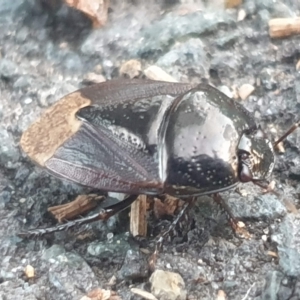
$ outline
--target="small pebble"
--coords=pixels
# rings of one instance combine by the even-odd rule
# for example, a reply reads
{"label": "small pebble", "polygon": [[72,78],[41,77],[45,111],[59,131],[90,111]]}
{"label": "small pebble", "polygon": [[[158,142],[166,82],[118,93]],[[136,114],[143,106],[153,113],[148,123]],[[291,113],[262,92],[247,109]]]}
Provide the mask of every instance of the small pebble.
{"label": "small pebble", "polygon": [[27,265],[25,268],[24,272],[26,276],[28,279],[36,277],[35,276],[35,272],[34,268],[30,265]]}
{"label": "small pebble", "polygon": [[132,288],[131,291],[133,293],[137,295],[142,297],[143,299],[150,300],[157,300],[157,298],[152,294],[146,291],[136,288]]}
{"label": "small pebble", "polygon": [[181,276],[177,273],[160,270],[156,270],[150,277],[151,289],[152,294],[156,296],[159,300],[185,300],[187,296],[187,292],[185,288],[185,284]]}
{"label": "small pebble", "polygon": [[119,72],[120,72],[120,75],[126,76],[132,79],[139,76],[141,72],[141,62],[137,60],[132,59],[132,60],[127,61],[121,65]]}
{"label": "small pebble", "polygon": [[217,294],[217,298],[215,299],[220,300],[226,300],[226,295],[224,291],[223,290],[219,290]]}
{"label": "small pebble", "polygon": [[153,65],[144,70],[144,74],[145,74],[147,78],[154,80],[159,80],[171,82],[177,82],[177,80],[173,77],[164,71],[164,70],[157,66]]}
{"label": "small pebble", "polygon": [[244,84],[238,89],[238,93],[241,99],[243,100],[247,99],[248,95],[249,97],[255,89],[255,87],[253,85],[249,84]]}

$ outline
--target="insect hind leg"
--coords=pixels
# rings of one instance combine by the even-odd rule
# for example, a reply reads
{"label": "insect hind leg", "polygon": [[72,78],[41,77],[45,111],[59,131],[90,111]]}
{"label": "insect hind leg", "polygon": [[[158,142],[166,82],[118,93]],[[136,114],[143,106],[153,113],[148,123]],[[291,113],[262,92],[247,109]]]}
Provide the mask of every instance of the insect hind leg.
{"label": "insect hind leg", "polygon": [[64,224],[52,227],[45,228],[41,228],[25,231],[18,233],[18,236],[22,238],[27,238],[40,237],[52,233],[67,230],[74,227],[79,226],[93,222],[99,220],[106,220],[128,207],[137,199],[138,195],[130,195],[124,200],[112,205],[102,209],[97,213],[83,218],[68,222]]}

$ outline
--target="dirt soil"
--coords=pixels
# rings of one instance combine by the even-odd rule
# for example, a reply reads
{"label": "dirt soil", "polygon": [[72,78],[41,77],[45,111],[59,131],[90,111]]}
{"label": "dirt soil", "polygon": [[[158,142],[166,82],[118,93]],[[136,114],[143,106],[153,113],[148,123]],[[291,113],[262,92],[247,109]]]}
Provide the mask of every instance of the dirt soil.
{"label": "dirt soil", "polygon": [[[180,82],[208,82],[244,104],[273,141],[300,119],[300,36],[295,35],[280,39],[270,39],[268,23],[271,18],[293,18],[300,15],[300,1],[245,0],[236,8],[226,10],[222,6],[223,1],[138,1],[111,1],[107,24],[102,28],[94,29],[90,20],[86,16],[58,1],[26,0],[0,0],[0,246],[0,299],[57,299],[80,299],[95,288],[112,289],[123,300],[144,299],[130,291],[134,287],[151,292],[149,265],[147,261],[154,248],[156,236],[172,221],[172,216],[158,220],[149,212],[148,237],[137,240],[130,237],[128,210],[105,222],[99,222],[35,239],[21,239],[16,234],[30,228],[53,226],[56,222],[47,211],[48,207],[72,201],[77,195],[92,191],[53,177],[31,162],[18,146],[21,134],[43,111],[61,97],[84,86],[90,81],[122,77],[120,69],[124,62],[134,58],[141,63],[140,77],[145,77],[144,70],[156,64]],[[154,268],[175,272],[183,278],[187,299],[217,299],[222,290],[230,300],[253,299],[300,299],[300,216],[298,211],[300,204],[300,129],[288,137],[284,144],[284,152],[277,155],[276,164],[272,177],[279,195],[265,193],[253,184],[241,184],[237,190],[227,191],[222,196],[235,216],[243,220],[251,236],[244,239],[233,234],[226,215],[210,197],[201,197],[174,236],[165,241]],[[245,84],[255,89],[244,101],[239,95]],[[34,268],[35,275],[32,279],[25,271],[28,264]],[[182,299],[163,297],[157,299]]]}

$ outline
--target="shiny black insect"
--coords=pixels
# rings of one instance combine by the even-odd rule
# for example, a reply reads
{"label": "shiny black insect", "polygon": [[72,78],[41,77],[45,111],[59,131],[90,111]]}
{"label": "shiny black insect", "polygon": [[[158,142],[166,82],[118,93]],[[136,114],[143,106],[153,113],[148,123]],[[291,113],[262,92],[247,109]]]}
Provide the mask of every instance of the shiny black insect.
{"label": "shiny black insect", "polygon": [[[256,124],[250,113],[241,105],[211,86],[204,84],[193,86],[189,84],[141,80],[114,80],[87,87],[66,96],[49,108],[40,119],[30,126],[21,139],[21,146],[32,160],[55,176],[75,182],[82,185],[106,191],[120,192],[132,195],[144,194],[155,195],[165,193],[182,198],[198,195],[213,194],[232,188],[240,182],[253,182],[260,185],[264,185],[265,180],[272,172],[274,165],[274,151],[272,143],[268,140],[263,132]],[[131,196],[122,202],[103,211],[96,216],[71,222],[67,227],[97,219],[105,219],[131,204],[135,200],[135,196]],[[298,122],[280,141],[300,124]],[[54,231],[45,229],[42,233]]]}

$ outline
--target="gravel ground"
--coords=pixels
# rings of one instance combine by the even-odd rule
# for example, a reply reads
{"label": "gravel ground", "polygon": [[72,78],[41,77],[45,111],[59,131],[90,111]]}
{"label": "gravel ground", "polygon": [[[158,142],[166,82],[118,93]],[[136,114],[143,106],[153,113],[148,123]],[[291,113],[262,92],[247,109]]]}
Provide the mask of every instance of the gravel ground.
{"label": "gravel ground", "polygon": [[[130,289],[134,287],[150,291],[148,260],[156,234],[167,221],[149,222],[150,232],[148,239],[137,242],[128,235],[129,220],[125,212],[105,223],[101,222],[68,232],[63,232],[35,240],[21,240],[16,234],[26,228],[45,227],[56,223],[47,212],[47,207],[67,202],[87,191],[80,187],[54,178],[33,164],[19,149],[19,140],[22,133],[41,112],[61,97],[83,86],[90,77],[110,79],[121,76],[119,70],[123,63],[133,58],[142,62],[141,74],[149,65],[157,65],[181,82],[209,82],[234,97],[236,90],[248,83],[256,89],[243,103],[273,139],[289,128],[300,116],[300,76],[296,66],[300,58],[300,37],[296,36],[275,40],[270,39],[268,32],[268,20],[277,17],[294,17],[300,14],[300,2],[295,0],[277,1],[245,0],[238,9],[222,10],[216,0],[207,4],[196,1],[112,1],[106,26],[96,30],[91,28],[91,22],[79,12],[54,1],[53,7],[45,1],[23,0],[0,0],[0,208],[0,252],[2,256],[0,263],[0,299],[80,299],[94,288],[113,289],[121,299],[146,299],[134,294]],[[235,215],[244,221],[251,235],[249,239],[238,238],[233,234],[225,216],[209,197],[201,198],[191,212],[184,239],[180,234],[171,241],[166,241],[158,257],[156,268],[177,273],[182,277],[181,297],[162,296],[158,299],[215,299],[224,292],[229,299],[300,299],[300,216],[297,210],[300,204],[300,130],[288,137],[284,144],[285,152],[277,157],[276,167],[272,177],[281,196],[267,194],[250,184],[240,185],[239,192],[231,191],[222,194]],[[35,269],[35,278],[29,278],[24,271],[28,264]]]}

